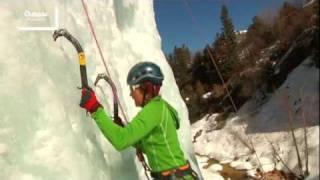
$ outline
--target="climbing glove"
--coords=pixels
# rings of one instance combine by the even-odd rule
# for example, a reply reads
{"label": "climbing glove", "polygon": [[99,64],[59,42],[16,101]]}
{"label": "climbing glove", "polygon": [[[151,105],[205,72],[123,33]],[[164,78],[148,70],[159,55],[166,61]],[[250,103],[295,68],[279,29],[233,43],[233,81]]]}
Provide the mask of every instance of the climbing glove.
{"label": "climbing glove", "polygon": [[85,109],[89,112],[92,113],[96,112],[99,107],[102,107],[98,100],[97,99],[95,94],[93,90],[89,88],[82,88],[82,94],[80,102],[80,107],[84,108]]}

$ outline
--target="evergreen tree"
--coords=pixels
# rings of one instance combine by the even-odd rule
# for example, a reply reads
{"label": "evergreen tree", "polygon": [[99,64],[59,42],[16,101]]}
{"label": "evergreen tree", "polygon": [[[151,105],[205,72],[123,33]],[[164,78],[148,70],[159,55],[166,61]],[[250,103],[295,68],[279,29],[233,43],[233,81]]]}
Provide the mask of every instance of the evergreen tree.
{"label": "evergreen tree", "polygon": [[224,5],[222,6],[221,15],[221,21],[223,26],[222,30],[225,37],[228,42],[229,40],[230,45],[236,46],[236,35],[234,30],[234,26],[233,25],[232,20],[229,16],[229,14],[226,6]]}
{"label": "evergreen tree", "polygon": [[183,44],[182,47],[174,47],[174,50],[172,55],[169,55],[169,63],[171,66],[173,70],[178,86],[180,87],[190,79],[188,73],[188,69],[190,65],[191,61],[191,53],[189,49],[186,45]]}
{"label": "evergreen tree", "polygon": [[235,33],[234,28],[231,17],[229,15],[227,7],[224,5],[223,4],[221,12],[221,16],[220,16],[223,27],[222,29],[223,33],[222,34],[222,38],[224,41],[225,51],[227,52],[226,57],[226,59],[223,59],[223,71],[225,71],[225,76],[229,77],[232,73],[235,67],[236,63],[238,63],[237,50],[236,34]]}
{"label": "evergreen tree", "polygon": [[193,62],[191,70],[192,72],[192,79],[194,84],[196,81],[200,81],[201,83],[209,86],[216,83],[220,83],[222,81],[220,81],[214,66],[210,54],[209,56],[209,52],[210,50],[211,54],[214,54],[214,49],[208,45],[201,51],[203,52],[197,52],[193,58]]}

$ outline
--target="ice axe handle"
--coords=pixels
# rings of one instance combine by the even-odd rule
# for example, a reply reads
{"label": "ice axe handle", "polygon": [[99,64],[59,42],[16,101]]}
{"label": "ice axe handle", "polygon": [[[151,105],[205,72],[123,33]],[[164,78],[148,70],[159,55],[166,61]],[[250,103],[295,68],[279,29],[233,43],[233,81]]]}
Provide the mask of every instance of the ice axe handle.
{"label": "ice axe handle", "polygon": [[86,58],[83,49],[80,44],[78,40],[71,35],[66,29],[59,29],[54,31],[53,36],[54,41],[58,40],[56,39],[62,36],[69,40],[76,49],[77,50],[80,67],[80,72],[82,88],[90,88],[88,84],[86,68]]}
{"label": "ice axe handle", "polygon": [[118,114],[118,98],[116,93],[116,89],[114,84],[111,80],[107,75],[102,73],[103,74],[98,74],[98,76],[97,76],[95,81],[94,84],[96,86],[99,80],[104,79],[110,86],[112,90],[113,96],[114,115],[114,122],[120,126],[124,127],[124,124],[123,124],[121,119]]}

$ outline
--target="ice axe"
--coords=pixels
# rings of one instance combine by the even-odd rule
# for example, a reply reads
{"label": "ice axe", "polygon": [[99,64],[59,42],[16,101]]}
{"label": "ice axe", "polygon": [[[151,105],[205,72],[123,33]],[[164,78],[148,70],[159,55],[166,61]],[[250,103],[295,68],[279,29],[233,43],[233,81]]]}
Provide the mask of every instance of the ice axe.
{"label": "ice axe", "polygon": [[58,40],[56,39],[62,36],[69,40],[76,49],[77,50],[80,67],[80,72],[82,88],[86,88],[91,89],[88,84],[86,68],[86,58],[83,50],[78,40],[71,35],[66,29],[59,29],[54,31],[53,36],[54,41]]}
{"label": "ice axe", "polygon": [[102,79],[104,79],[110,86],[112,90],[113,96],[114,115],[114,122],[119,125],[123,127],[124,127],[124,124],[123,124],[121,119],[118,114],[118,107],[119,101],[118,99],[116,87],[112,80],[105,74],[103,73],[99,73],[101,74],[98,74],[94,83],[95,87],[96,86],[98,82]]}

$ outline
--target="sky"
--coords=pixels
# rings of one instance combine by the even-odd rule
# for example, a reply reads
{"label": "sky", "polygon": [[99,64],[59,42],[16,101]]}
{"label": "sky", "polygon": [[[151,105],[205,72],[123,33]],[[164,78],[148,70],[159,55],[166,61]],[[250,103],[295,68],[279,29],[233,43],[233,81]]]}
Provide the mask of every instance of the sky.
{"label": "sky", "polygon": [[233,21],[236,30],[246,30],[252,22],[253,17],[260,14],[270,12],[275,12],[282,4],[285,0],[154,0],[154,4],[155,16],[158,30],[162,40],[162,50],[167,54],[173,51],[175,46],[181,47],[184,43],[193,52],[203,48],[206,44],[210,44],[214,41],[216,33],[221,32],[222,25],[220,21],[220,13],[222,4],[224,4],[228,7],[229,14]]}

